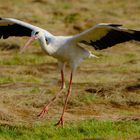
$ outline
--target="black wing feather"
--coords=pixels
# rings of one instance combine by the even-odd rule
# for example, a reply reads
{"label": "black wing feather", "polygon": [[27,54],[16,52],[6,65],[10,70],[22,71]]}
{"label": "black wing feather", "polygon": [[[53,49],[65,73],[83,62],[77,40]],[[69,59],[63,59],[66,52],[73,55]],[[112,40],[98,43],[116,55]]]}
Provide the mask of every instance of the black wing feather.
{"label": "black wing feather", "polygon": [[[0,26],[0,38],[4,37],[2,38],[5,39],[9,37],[10,36],[31,36],[32,29],[26,27],[15,23],[11,25],[9,23],[8,27],[6,24],[6,26],[2,25],[4,26]],[[1,21],[3,19],[1,18],[0,18]]]}
{"label": "black wing feather", "polygon": [[94,50],[99,50],[106,49],[106,48],[114,46],[116,44],[132,40],[140,41],[140,31],[131,30],[125,31],[117,30],[113,29],[111,30],[103,37],[98,40],[94,41],[91,40],[90,42],[84,41],[85,40],[81,41],[82,43],[90,45],[94,47],[96,49]]}

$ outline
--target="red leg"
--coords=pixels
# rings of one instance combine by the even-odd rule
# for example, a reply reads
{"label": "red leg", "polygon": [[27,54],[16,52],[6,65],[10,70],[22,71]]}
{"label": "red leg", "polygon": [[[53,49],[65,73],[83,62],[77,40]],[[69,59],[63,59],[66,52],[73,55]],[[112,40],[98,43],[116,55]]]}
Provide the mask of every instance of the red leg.
{"label": "red leg", "polygon": [[73,74],[71,73],[69,86],[67,94],[64,105],[62,113],[60,119],[57,124],[54,125],[58,126],[58,125],[63,127],[64,125],[64,113],[66,109],[67,104],[69,96],[70,96],[72,84],[72,80]]}
{"label": "red leg", "polygon": [[59,95],[63,90],[65,87],[64,77],[64,73],[62,69],[61,72],[61,77],[62,81],[61,82],[61,86],[60,90],[51,100],[43,109],[38,116],[42,118],[45,114],[46,113],[48,113],[49,106],[57,99]]}

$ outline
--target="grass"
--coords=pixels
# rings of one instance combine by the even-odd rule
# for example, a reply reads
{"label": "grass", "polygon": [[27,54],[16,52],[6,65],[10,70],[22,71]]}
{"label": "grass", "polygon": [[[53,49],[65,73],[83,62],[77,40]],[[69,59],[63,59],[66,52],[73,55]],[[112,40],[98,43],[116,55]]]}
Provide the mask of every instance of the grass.
{"label": "grass", "polygon": [[[102,51],[95,51],[92,47],[87,47],[95,54],[100,57],[97,59],[88,59],[83,62],[78,69],[74,77],[72,91],[65,116],[65,128],[57,128],[52,125],[56,123],[60,116],[66,91],[63,92],[58,100],[51,106],[48,114],[42,119],[38,119],[37,116],[43,107],[53,96],[59,89],[60,83],[60,75],[57,69],[57,60],[44,54],[36,41],[23,55],[19,54],[19,51],[25,43],[28,38],[9,38],[6,40],[0,40],[0,95],[1,99],[0,106],[0,140],[6,140],[27,139],[36,140],[55,139],[84,140],[138,140],[140,137],[140,83],[140,44],[135,42],[120,44]],[[138,18],[140,14],[140,0],[129,0],[125,1],[117,0],[101,0],[97,1],[93,0],[71,0],[67,1],[63,0],[19,0],[4,0],[6,1],[0,0],[0,9],[1,17],[10,17],[17,18],[43,28],[56,35],[69,35],[78,33],[98,23],[106,22],[111,23],[123,24],[127,27],[134,29],[139,29],[140,25],[140,19]],[[70,72],[69,68],[66,68],[66,85],[68,86]]]}
{"label": "grass", "polygon": [[104,121],[90,120],[86,120],[88,121],[83,121],[76,123],[70,123],[66,124],[65,128],[57,128],[51,124],[47,122],[45,125],[39,123],[35,125],[30,127],[14,126],[1,126],[0,131],[1,131],[0,138],[3,139],[3,138],[6,140],[19,140],[17,139],[23,140],[27,139],[36,140],[41,140],[48,139],[55,140],[59,139],[62,140],[66,139],[73,140],[91,139],[98,138],[105,139],[103,138],[112,139],[123,139],[123,140],[128,138],[135,137],[135,138],[139,136],[140,131],[139,124],[140,126],[140,122],[131,121],[129,122],[120,122]]}
{"label": "grass", "polygon": [[[44,55],[43,57],[38,55],[34,55],[28,54],[24,55],[26,54],[21,55],[19,53],[12,55],[11,53],[11,56],[7,59],[5,61],[5,55],[2,59],[1,57],[0,64],[3,65],[26,65],[24,64],[28,65],[35,64],[43,63],[56,62],[52,59],[50,59]],[[8,53],[7,55],[9,55]]]}

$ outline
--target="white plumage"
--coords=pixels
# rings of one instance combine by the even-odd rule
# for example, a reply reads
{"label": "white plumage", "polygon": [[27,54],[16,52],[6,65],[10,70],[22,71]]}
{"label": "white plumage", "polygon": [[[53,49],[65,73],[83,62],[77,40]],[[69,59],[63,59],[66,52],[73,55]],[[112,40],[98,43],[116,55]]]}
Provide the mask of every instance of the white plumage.
{"label": "white plumage", "polygon": [[45,112],[48,112],[48,108],[52,103],[59,95],[61,93],[65,86],[64,77],[64,68],[66,63],[70,65],[71,71],[70,81],[66,98],[63,110],[60,119],[56,125],[60,125],[63,126],[64,124],[64,114],[69,96],[71,91],[73,74],[79,64],[85,59],[91,57],[96,57],[96,56],[86,49],[80,46],[78,43],[82,43],[93,47],[94,49],[99,50],[105,49],[119,43],[125,42],[131,40],[133,40],[140,41],[140,31],[125,29],[127,28],[122,28],[121,25],[115,24],[108,24],[102,23],[98,24],[87,30],[86,30],[79,34],[72,36],[55,36],[45,30],[19,20],[10,18],[0,18],[0,38],[6,39],[10,36],[27,36],[31,37],[22,49],[21,52],[22,52],[30,45],[32,41],[38,39],[42,48],[46,53],[47,54],[57,59],[59,63],[59,65],[61,69],[61,74],[62,82],[60,90],[52,99],[43,109],[41,113],[39,115],[40,117],[44,116]]}

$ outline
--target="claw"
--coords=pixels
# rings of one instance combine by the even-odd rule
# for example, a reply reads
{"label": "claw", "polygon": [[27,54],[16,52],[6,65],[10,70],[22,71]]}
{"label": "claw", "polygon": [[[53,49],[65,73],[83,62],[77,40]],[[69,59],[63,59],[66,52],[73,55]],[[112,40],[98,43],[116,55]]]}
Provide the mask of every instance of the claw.
{"label": "claw", "polygon": [[64,122],[63,115],[58,122],[58,123],[55,124],[55,126],[62,127],[63,129],[64,125]]}
{"label": "claw", "polygon": [[38,117],[43,118],[46,112],[47,114],[48,112],[48,106],[44,107],[43,109],[38,116]]}

